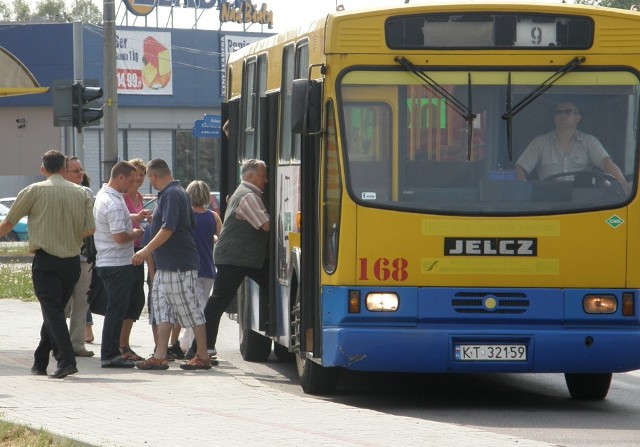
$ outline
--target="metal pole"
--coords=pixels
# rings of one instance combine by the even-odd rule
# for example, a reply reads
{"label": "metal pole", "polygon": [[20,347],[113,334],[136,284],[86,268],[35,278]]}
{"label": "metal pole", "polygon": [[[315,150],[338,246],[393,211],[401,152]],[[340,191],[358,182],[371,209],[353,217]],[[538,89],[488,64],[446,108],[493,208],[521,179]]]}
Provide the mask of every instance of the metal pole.
{"label": "metal pole", "polygon": [[104,150],[103,165],[104,179],[109,180],[111,169],[117,161],[119,152],[118,147],[118,130],[117,111],[118,107],[117,86],[116,59],[115,0],[103,0],[103,23],[104,45],[103,66],[104,64],[104,91],[105,95],[104,112]]}
{"label": "metal pole", "polygon": [[[73,56],[73,80],[84,80],[83,65],[83,32],[82,23],[76,23],[78,22],[72,24]],[[78,133],[74,138],[73,131],[73,127],[67,127],[71,132],[66,132],[67,137],[70,141],[66,142],[65,148],[72,146],[73,148],[73,153],[69,154],[65,152],[68,155],[75,155],[84,165],[84,133]]]}

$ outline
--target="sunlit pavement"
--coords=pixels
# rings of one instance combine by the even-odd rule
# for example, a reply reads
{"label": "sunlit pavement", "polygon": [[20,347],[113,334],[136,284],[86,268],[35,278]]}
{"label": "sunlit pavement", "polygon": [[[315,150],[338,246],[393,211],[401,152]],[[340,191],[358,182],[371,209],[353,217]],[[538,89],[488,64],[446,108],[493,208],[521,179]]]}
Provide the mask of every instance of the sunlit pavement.
{"label": "sunlit pavement", "polygon": [[[382,413],[305,396],[301,397],[277,390],[256,380],[222,358],[219,366],[209,371],[184,371],[174,362],[168,371],[143,371],[135,369],[101,369],[99,358],[100,344],[87,344],[87,348],[96,352],[96,358],[77,358],[79,373],[61,380],[29,374],[42,319],[39,304],[7,299],[0,301],[0,418],[40,429],[90,445],[105,446],[196,446],[214,445],[235,446],[389,446],[393,445],[434,446],[541,447],[550,444],[483,431],[462,426]],[[153,352],[153,343],[150,328],[144,317],[134,325],[131,347],[143,357]],[[223,317],[220,333],[237,332],[236,323]],[[94,330],[96,341],[100,340],[102,317],[96,316]],[[55,360],[51,360],[48,373],[55,371]]]}

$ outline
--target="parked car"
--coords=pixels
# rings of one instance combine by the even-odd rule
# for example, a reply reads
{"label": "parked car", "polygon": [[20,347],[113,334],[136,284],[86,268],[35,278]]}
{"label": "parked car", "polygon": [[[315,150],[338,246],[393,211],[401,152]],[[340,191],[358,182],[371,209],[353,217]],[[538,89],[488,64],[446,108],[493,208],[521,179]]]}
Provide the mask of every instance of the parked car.
{"label": "parked car", "polygon": [[[7,242],[28,241],[28,230],[27,232],[28,221],[26,217],[24,217],[17,223],[11,231],[0,240],[2,242]],[[10,209],[7,206],[0,204],[0,223],[4,220]]]}
{"label": "parked car", "polygon": [[157,198],[157,195],[155,194],[144,194],[142,195],[143,199],[143,204],[146,204],[151,201]]}
{"label": "parked car", "polygon": [[143,197],[144,209],[152,212],[155,208],[157,202],[157,198],[158,197],[154,196],[150,198]]}
{"label": "parked car", "polygon": [[0,198],[0,204],[1,204],[8,208],[11,208],[16,199],[16,197],[6,197],[4,198]]}
{"label": "parked car", "polygon": [[[220,208],[219,203],[220,197],[220,193],[216,191],[210,193],[210,203],[209,208],[218,214],[220,213]],[[153,212],[157,202],[157,196],[147,196],[143,196],[144,204],[145,209]]]}

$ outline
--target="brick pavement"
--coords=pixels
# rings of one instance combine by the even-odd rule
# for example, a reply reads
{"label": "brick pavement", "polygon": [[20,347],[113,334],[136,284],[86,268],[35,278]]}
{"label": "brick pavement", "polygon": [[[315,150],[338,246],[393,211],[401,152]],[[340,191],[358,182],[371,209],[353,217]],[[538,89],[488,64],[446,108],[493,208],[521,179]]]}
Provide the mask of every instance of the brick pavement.
{"label": "brick pavement", "polygon": [[[99,345],[86,345],[97,353],[95,358],[78,358],[79,373],[60,380],[30,374],[33,350],[37,343],[41,317],[38,303],[25,303],[15,300],[0,300],[0,418],[31,426],[93,446],[247,446],[264,445],[295,446],[368,446],[414,445],[418,446],[541,447],[549,444],[466,427],[383,413],[305,396],[301,397],[277,390],[245,374],[228,361],[220,358],[220,365],[209,371],[182,372],[175,363],[168,371],[150,372],[135,370],[101,369],[99,365]],[[131,345],[141,356],[152,352],[152,341],[149,328],[144,320],[134,325]],[[223,318],[222,330],[234,330],[235,323]],[[96,317],[95,331],[99,340],[101,317]],[[55,364],[53,360],[48,371],[53,372]]]}

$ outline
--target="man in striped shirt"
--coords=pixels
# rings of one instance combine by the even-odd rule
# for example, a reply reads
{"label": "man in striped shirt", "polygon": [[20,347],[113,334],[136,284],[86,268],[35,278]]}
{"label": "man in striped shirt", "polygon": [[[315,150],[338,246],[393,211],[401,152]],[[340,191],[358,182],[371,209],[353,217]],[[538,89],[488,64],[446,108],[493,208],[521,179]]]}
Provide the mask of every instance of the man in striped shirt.
{"label": "man in striped shirt", "polygon": [[270,218],[264,204],[262,193],[268,181],[266,164],[260,160],[251,159],[244,162],[241,168],[242,182],[229,199],[221,232],[214,249],[214,258],[217,274],[212,293],[204,310],[206,321],[208,350],[214,349],[222,315],[234,297],[245,276],[251,278],[265,291],[268,286],[268,264],[266,260],[268,238],[270,227]]}
{"label": "man in striped shirt", "polygon": [[45,153],[42,158],[41,174],[47,179],[30,185],[19,193],[7,216],[0,226],[0,238],[8,233],[22,217],[28,216],[29,251],[34,253],[32,268],[32,278],[35,294],[41,306],[44,321],[40,332],[41,340],[34,354],[34,364],[30,372],[35,375],[45,375],[52,349],[57,362],[57,370],[49,377],[62,378],[78,372],[74,351],[66,323],[64,310],[80,274],[80,250],[83,238],[93,234],[94,228],[91,197],[83,188],[64,179],[61,174],[65,173],[66,157],[60,151],[52,150]]}

